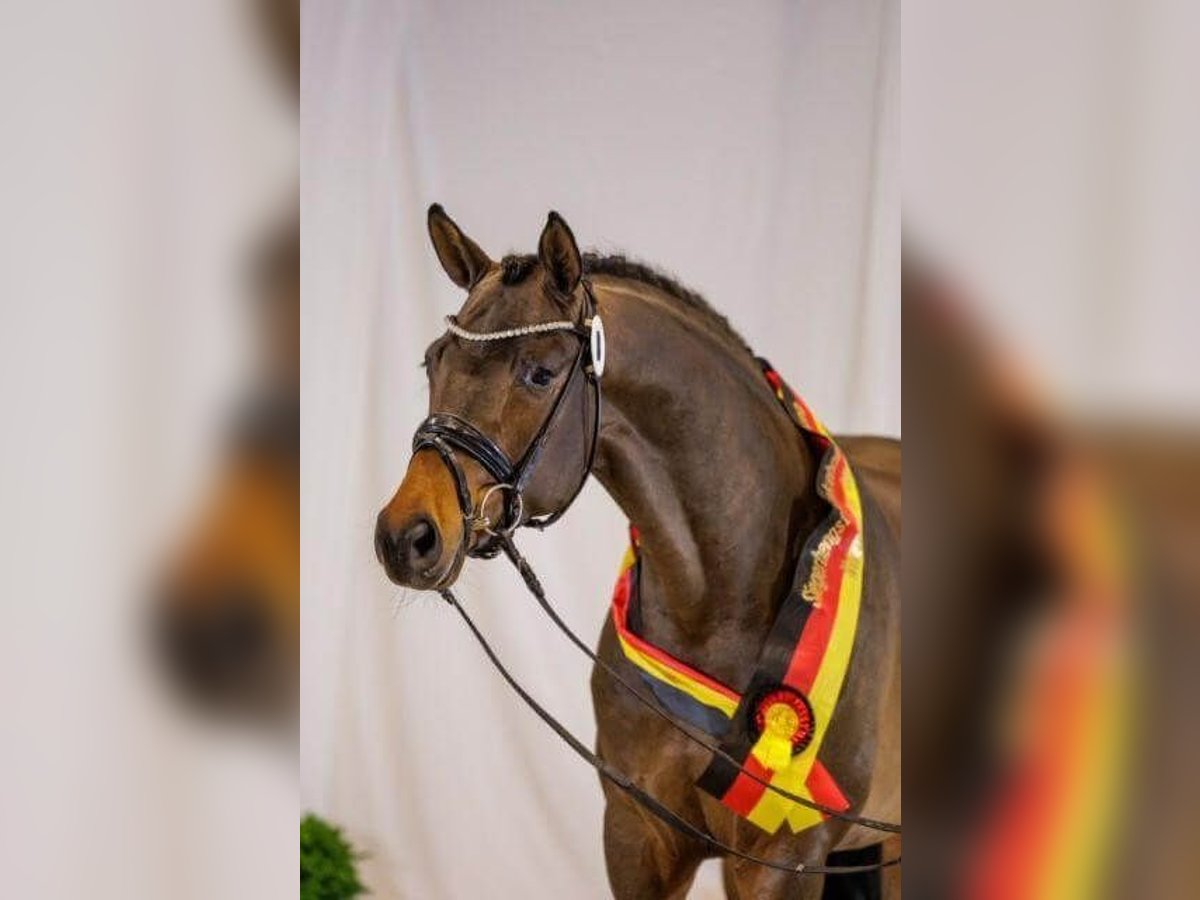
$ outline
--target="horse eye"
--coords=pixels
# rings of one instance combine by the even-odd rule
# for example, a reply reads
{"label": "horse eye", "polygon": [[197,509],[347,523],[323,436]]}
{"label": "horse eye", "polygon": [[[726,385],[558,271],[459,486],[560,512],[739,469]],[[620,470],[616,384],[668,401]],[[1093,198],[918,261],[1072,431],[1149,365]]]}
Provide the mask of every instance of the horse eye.
{"label": "horse eye", "polygon": [[527,371],[524,380],[525,382],[532,386],[543,388],[549,385],[553,381],[554,374],[551,370],[541,366],[534,366]]}

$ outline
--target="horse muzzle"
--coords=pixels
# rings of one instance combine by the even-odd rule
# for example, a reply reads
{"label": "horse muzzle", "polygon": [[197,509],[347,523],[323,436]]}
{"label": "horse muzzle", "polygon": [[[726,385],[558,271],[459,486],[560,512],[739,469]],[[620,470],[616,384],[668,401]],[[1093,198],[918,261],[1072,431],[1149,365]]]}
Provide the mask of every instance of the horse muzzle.
{"label": "horse muzzle", "polygon": [[377,517],[374,540],[375,553],[390,580],[401,586],[424,590],[448,586],[456,578],[463,561],[463,522],[453,483],[436,453],[417,453],[412,460],[404,480],[394,496]]}

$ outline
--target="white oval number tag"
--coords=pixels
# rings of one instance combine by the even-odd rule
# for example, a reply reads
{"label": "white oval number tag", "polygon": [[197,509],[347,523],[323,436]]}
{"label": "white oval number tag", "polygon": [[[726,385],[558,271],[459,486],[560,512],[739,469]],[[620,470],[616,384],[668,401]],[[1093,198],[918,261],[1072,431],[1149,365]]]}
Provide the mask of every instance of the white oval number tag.
{"label": "white oval number tag", "polygon": [[606,347],[604,329],[599,315],[594,315],[591,322],[590,335],[590,349],[591,365],[595,378],[602,377],[605,365]]}

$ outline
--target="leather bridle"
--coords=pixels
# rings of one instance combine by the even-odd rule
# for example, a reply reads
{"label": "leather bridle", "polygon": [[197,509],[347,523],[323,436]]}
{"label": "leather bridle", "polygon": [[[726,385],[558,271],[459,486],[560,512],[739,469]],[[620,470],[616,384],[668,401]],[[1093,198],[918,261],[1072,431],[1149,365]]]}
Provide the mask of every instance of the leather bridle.
{"label": "leather bridle", "polygon": [[[558,321],[488,333],[469,332],[452,317],[447,318],[449,333],[468,341],[507,340],[552,332],[568,332],[581,342],[569,372],[541,426],[518,461],[513,461],[498,443],[468,421],[452,413],[433,413],[422,422],[414,436],[413,451],[430,449],[438,453],[452,476],[464,521],[462,553],[490,559],[503,549],[543,611],[574,645],[638,701],[691,742],[737,767],[743,774],[775,794],[830,817],[885,833],[901,834],[901,826],[844,812],[786,791],[744,768],[737,760],[683,726],[587,646],[551,606],[539,580],[512,540],[518,527],[545,528],[559,519],[576,499],[594,466],[601,416],[601,380],[606,353],[604,332],[590,283],[582,279],[584,299],[578,322]],[[603,778],[616,786],[648,812],[686,836],[701,841],[719,853],[790,874],[850,874],[872,872],[900,864],[900,857],[869,865],[831,866],[780,863],[737,850],[675,813],[587,747],[524,689],[507,669],[450,588],[438,588],[440,595],[459,613],[493,666],[524,703]],[[556,511],[536,516],[526,514],[524,493],[576,379],[581,376],[592,390],[592,421],[586,458],[574,491]],[[472,499],[468,480],[459,458],[460,452],[479,464],[493,481],[484,489],[477,506]],[[491,495],[502,492],[505,501],[499,519],[493,523],[485,511]],[[473,543],[478,532],[487,533],[488,541]]]}
{"label": "leather bridle", "polygon": [[[487,558],[495,556],[500,548],[497,538],[511,535],[519,526],[542,530],[557,521],[572,504],[584,486],[594,464],[601,416],[600,380],[605,362],[604,332],[589,282],[582,280],[584,299],[578,323],[559,321],[489,333],[470,332],[458,325],[454,317],[446,318],[451,333],[466,340],[479,341],[508,340],[538,334],[565,332],[574,335],[580,342],[570,370],[541,425],[521,457],[514,461],[495,441],[470,422],[452,413],[433,413],[422,422],[414,435],[413,452],[429,448],[438,453],[452,475],[464,522],[463,551],[466,555]],[[538,516],[526,516],[524,494],[547,442],[561,416],[574,382],[581,376],[592,391],[592,421],[586,458],[573,492],[556,511]],[[472,500],[468,480],[456,453],[462,453],[478,463],[493,480],[481,496],[477,507]],[[499,519],[494,522],[487,516],[487,503],[494,493],[501,493],[504,501]],[[474,544],[474,536],[482,531],[493,539]]]}

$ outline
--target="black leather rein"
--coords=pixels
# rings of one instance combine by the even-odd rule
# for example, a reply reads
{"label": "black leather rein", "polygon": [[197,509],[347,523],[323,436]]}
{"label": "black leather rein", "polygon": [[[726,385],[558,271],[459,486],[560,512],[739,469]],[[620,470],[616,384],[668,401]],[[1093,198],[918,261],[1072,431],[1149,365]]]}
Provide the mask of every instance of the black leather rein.
{"label": "black leather rein", "polygon": [[[452,475],[464,522],[463,553],[489,559],[503,549],[544,612],[569,640],[637,700],[694,743],[712,753],[725,757],[721,749],[694,735],[621,676],[613,667],[598,657],[563,621],[548,601],[538,578],[512,542],[512,535],[518,527],[544,528],[558,520],[577,497],[593,467],[598,442],[601,407],[600,377],[604,366],[603,334],[590,284],[583,280],[584,301],[580,324],[560,323],[482,335],[467,332],[450,319],[451,331],[470,340],[504,340],[552,330],[568,331],[578,337],[581,345],[570,370],[543,423],[520,459],[516,462],[493,440],[465,419],[450,413],[432,413],[418,428],[413,440],[413,453],[425,449],[436,451]],[[452,591],[442,587],[438,593],[459,613],[493,666],[520,698],[563,742],[607,780],[664,823],[720,853],[775,870],[795,874],[853,874],[879,870],[900,864],[900,857],[871,865],[831,866],[781,863],[739,851],[678,815],[585,746],[526,691],[503,664]],[[559,418],[574,381],[581,373],[592,389],[592,423],[587,455],[579,480],[567,501],[556,511],[538,516],[526,516],[523,495],[546,443]],[[879,831],[900,834],[900,826],[836,810],[778,788],[749,772],[730,756],[725,758],[742,772],[779,796],[840,820]],[[467,477],[457,456],[461,452],[480,465],[494,482],[482,494],[478,507],[473,502]],[[485,510],[490,494],[502,491],[504,502],[501,517],[492,523]],[[476,544],[475,535],[482,530],[491,538]]]}

